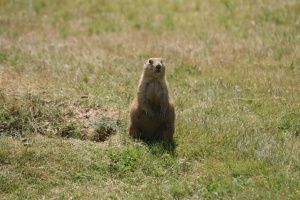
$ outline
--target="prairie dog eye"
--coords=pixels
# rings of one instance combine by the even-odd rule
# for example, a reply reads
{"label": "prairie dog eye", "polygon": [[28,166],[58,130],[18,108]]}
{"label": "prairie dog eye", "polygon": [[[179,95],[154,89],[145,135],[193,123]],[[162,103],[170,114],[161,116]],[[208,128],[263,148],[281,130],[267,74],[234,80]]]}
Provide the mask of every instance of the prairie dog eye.
{"label": "prairie dog eye", "polygon": [[149,63],[152,65],[154,61],[151,59],[150,58]]}

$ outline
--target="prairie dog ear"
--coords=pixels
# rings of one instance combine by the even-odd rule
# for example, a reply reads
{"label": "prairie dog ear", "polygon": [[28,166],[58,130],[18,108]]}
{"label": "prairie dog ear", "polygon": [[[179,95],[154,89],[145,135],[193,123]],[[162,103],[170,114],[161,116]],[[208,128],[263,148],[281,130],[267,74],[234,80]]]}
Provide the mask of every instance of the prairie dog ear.
{"label": "prairie dog ear", "polygon": [[145,66],[147,64],[151,64],[151,65],[155,62],[150,58],[148,59],[144,62]]}
{"label": "prairie dog ear", "polygon": [[149,64],[151,64],[151,65],[155,62],[151,59],[148,60]]}

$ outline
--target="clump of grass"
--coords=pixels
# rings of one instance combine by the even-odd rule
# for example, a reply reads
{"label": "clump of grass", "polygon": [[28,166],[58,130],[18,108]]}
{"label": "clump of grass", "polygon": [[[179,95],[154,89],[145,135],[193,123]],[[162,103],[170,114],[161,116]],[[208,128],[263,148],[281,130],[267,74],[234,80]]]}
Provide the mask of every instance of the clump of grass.
{"label": "clump of grass", "polygon": [[119,120],[115,120],[104,116],[102,116],[96,121],[90,122],[90,125],[94,127],[95,128],[95,132],[92,133],[92,135],[88,136],[91,140],[99,142],[103,142],[104,141],[110,136],[118,132],[120,126],[120,122]]}
{"label": "clump of grass", "polygon": [[21,96],[12,97],[7,95],[2,92],[1,97],[2,101],[0,103],[0,115],[1,125],[0,123],[1,134],[8,135],[15,137],[25,137],[29,134],[36,134],[47,135],[51,137],[57,135],[63,137],[72,137],[77,138],[79,137],[78,130],[79,125],[66,119],[70,117],[68,111],[61,108],[57,106],[55,102],[49,101],[40,94],[36,94],[30,91]]}
{"label": "clump of grass", "polygon": [[296,136],[299,136],[300,134],[300,114],[298,113],[290,113],[285,115],[284,115],[280,121],[278,125],[278,127],[281,131],[282,130],[288,131]]}
{"label": "clump of grass", "polygon": [[122,152],[112,149],[111,148],[108,152],[110,160],[110,168],[111,172],[116,172],[120,174],[124,173],[128,171],[133,172],[135,169],[137,161],[137,155],[134,149],[127,149],[120,151]]}

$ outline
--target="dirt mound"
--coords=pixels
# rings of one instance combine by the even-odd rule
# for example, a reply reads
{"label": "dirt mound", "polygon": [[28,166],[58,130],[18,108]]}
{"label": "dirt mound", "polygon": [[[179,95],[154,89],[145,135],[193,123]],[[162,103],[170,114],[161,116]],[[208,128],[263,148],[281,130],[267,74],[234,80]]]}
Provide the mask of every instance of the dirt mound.
{"label": "dirt mound", "polygon": [[72,107],[71,109],[75,117],[75,120],[80,122],[83,125],[81,129],[81,139],[86,140],[90,140],[99,142],[103,142],[104,141],[110,136],[117,133],[118,128],[120,124],[119,120],[115,120],[116,118],[116,112],[113,110],[106,110],[108,109],[103,110],[96,108],[78,108]]}

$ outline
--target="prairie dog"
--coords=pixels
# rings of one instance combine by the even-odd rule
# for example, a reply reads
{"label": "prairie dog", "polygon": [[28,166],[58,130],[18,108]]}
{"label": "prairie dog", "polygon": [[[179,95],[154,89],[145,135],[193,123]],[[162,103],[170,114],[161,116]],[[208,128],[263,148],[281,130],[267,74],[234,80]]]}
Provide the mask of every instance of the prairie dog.
{"label": "prairie dog", "polygon": [[150,58],[144,63],[143,72],[141,76],[139,81],[137,94],[132,103],[130,107],[130,118],[129,133],[133,138],[150,139],[155,139],[169,141],[173,141],[173,136],[175,129],[175,111],[173,102],[169,94],[166,80],[165,75],[165,67],[161,58]]}

